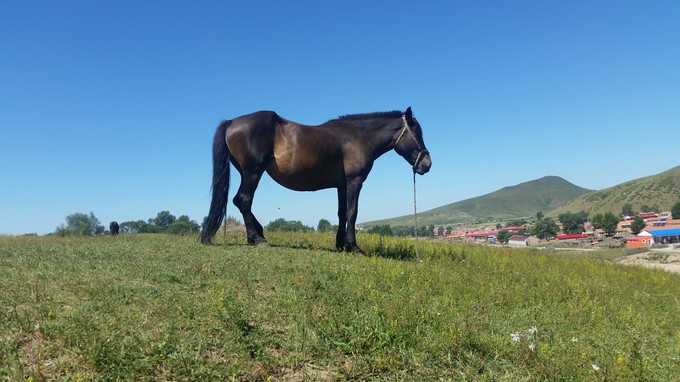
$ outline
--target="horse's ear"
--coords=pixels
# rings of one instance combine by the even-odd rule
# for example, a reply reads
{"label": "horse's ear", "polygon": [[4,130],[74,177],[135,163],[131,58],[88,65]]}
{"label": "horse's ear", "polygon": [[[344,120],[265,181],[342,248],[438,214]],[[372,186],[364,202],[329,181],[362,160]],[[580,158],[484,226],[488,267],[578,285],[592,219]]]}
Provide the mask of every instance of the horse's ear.
{"label": "horse's ear", "polygon": [[413,116],[412,113],[411,107],[409,106],[406,111],[405,114],[406,119],[407,121],[411,121]]}

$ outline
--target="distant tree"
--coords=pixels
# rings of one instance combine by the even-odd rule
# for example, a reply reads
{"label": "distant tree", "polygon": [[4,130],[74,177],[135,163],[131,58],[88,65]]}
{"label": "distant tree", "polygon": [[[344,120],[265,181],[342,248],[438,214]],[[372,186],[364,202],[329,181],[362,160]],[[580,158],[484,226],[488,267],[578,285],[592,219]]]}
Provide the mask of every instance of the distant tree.
{"label": "distant tree", "polygon": [[543,219],[544,215],[545,214],[541,211],[538,211],[536,214],[536,219],[539,220]]}
{"label": "distant tree", "polygon": [[638,235],[641,231],[645,229],[646,225],[647,225],[645,221],[639,215],[635,217],[631,223],[630,227],[631,231],[634,235]]}
{"label": "distant tree", "polygon": [[199,232],[200,228],[199,224],[191,219],[186,215],[181,215],[177,220],[172,223],[166,228],[165,232],[172,234],[181,235],[185,235]]}
{"label": "distant tree", "polygon": [[148,224],[144,221],[142,220],[139,220],[135,221],[128,221],[120,223],[120,228],[124,233],[131,234],[143,232],[145,232],[145,228]]}
{"label": "distant tree", "polygon": [[678,201],[672,206],[671,210],[672,218],[676,219],[680,218],[680,201]]}
{"label": "distant tree", "polygon": [[435,226],[432,224],[427,226],[427,231],[425,235],[423,236],[431,237],[435,236],[434,235]]}
{"label": "distant tree", "polygon": [[[390,227],[393,236],[408,237],[414,237],[416,232],[414,226],[398,226],[396,227]],[[422,226],[418,228],[417,233],[418,237],[434,237],[433,229],[433,225],[430,226]],[[383,228],[374,227],[375,229],[380,230],[385,229]],[[374,233],[379,233],[378,231]]]}
{"label": "distant tree", "polygon": [[55,230],[55,234],[59,236],[91,236],[104,233],[105,228],[92,212],[88,213],[90,214],[78,213],[71,214],[66,217],[66,225],[62,224]]}
{"label": "distant tree", "polygon": [[564,233],[569,234],[581,233],[585,231],[583,224],[588,220],[588,214],[584,211],[576,213],[567,212],[559,215],[558,214],[558,218],[563,227]]}
{"label": "distant tree", "polygon": [[526,221],[525,219],[516,219],[508,222],[507,222],[506,226],[522,226],[528,223]]}
{"label": "distant tree", "polygon": [[601,229],[606,232],[609,233],[615,232],[619,222],[619,218],[612,213],[608,212],[604,214],[597,214],[593,217],[592,221],[593,227],[597,229]]}
{"label": "distant tree", "polygon": [[139,233],[154,233],[154,234],[158,233],[162,233],[167,228],[163,228],[165,227],[154,224],[144,224],[138,232]]}
{"label": "distant tree", "polygon": [[631,216],[635,215],[632,204],[628,203],[625,203],[622,208],[621,215],[624,216]]}
{"label": "distant tree", "polygon": [[370,228],[367,232],[377,234],[383,236],[393,236],[394,234],[393,230],[389,224],[385,224],[385,225],[374,226]]}
{"label": "distant tree", "polygon": [[535,224],[530,227],[530,231],[531,235],[538,237],[540,239],[548,239],[556,236],[558,231],[558,227],[554,220],[550,218],[544,217],[536,222]]}
{"label": "distant tree", "polygon": [[498,242],[503,244],[507,244],[509,238],[513,235],[510,231],[504,230],[499,230],[497,236],[497,240]]}
{"label": "distant tree", "polygon": [[173,215],[168,211],[162,211],[157,214],[156,218],[153,219],[153,224],[154,224],[161,227],[166,228],[177,220],[175,216]]}
{"label": "distant tree", "polygon": [[320,219],[320,220],[317,227],[317,232],[326,232],[333,231],[333,225],[326,219]]}
{"label": "distant tree", "polygon": [[418,230],[418,237],[433,237],[434,235],[434,225],[429,225],[431,226],[421,226]]}
{"label": "distant tree", "polygon": [[657,202],[651,206],[645,204],[641,206],[641,211],[639,212],[652,212],[657,213],[661,212],[661,210]]}
{"label": "distant tree", "polygon": [[498,223],[495,226],[496,230],[499,231],[502,229],[502,224]]}
{"label": "distant tree", "polygon": [[410,237],[414,236],[415,231],[413,226],[399,226],[395,227],[391,227],[394,236],[406,237]]}
{"label": "distant tree", "polygon": [[307,232],[314,231],[313,227],[305,226],[301,221],[288,221],[282,218],[279,218],[269,223],[265,228],[271,231],[278,231],[301,232]]}
{"label": "distant tree", "polygon": [[453,232],[453,228],[451,226],[447,226],[446,228],[446,232],[445,233],[447,234],[451,234]]}

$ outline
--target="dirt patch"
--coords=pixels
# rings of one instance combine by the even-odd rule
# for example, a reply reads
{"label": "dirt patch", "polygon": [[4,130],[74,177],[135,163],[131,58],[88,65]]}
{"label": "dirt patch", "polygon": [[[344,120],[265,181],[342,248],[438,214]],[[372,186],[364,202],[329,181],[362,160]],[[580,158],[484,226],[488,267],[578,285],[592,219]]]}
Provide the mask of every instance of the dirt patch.
{"label": "dirt patch", "polygon": [[309,364],[305,364],[300,370],[284,369],[281,378],[282,381],[289,381],[293,382],[304,381],[332,381],[337,379],[337,376],[326,367],[321,367]]}
{"label": "dirt patch", "polygon": [[680,274],[680,250],[674,249],[654,249],[647,252],[628,256],[626,256],[618,260],[622,264],[643,266],[645,267],[662,269],[671,272]]}

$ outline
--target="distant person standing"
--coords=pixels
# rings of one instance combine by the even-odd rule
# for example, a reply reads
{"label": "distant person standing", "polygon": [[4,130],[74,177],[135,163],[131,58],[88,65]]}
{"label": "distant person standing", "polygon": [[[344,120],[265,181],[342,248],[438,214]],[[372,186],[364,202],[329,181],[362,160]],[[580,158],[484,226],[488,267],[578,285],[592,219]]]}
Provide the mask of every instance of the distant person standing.
{"label": "distant person standing", "polygon": [[116,221],[112,221],[109,226],[109,229],[112,236],[115,236],[119,234],[119,225]]}

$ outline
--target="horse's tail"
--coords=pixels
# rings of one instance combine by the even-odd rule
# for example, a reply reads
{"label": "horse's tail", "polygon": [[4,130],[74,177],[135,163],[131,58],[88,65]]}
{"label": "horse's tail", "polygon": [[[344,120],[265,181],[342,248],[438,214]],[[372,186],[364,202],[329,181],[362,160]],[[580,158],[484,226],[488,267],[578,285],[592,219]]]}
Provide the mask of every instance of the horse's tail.
{"label": "horse's tail", "polygon": [[212,198],[208,216],[203,226],[200,238],[201,242],[205,244],[210,244],[212,238],[216,233],[226,215],[227,207],[228,193],[230,178],[230,152],[227,146],[225,138],[227,129],[232,121],[228,120],[221,123],[218,127],[214,137],[213,146],[213,169],[212,192]]}

